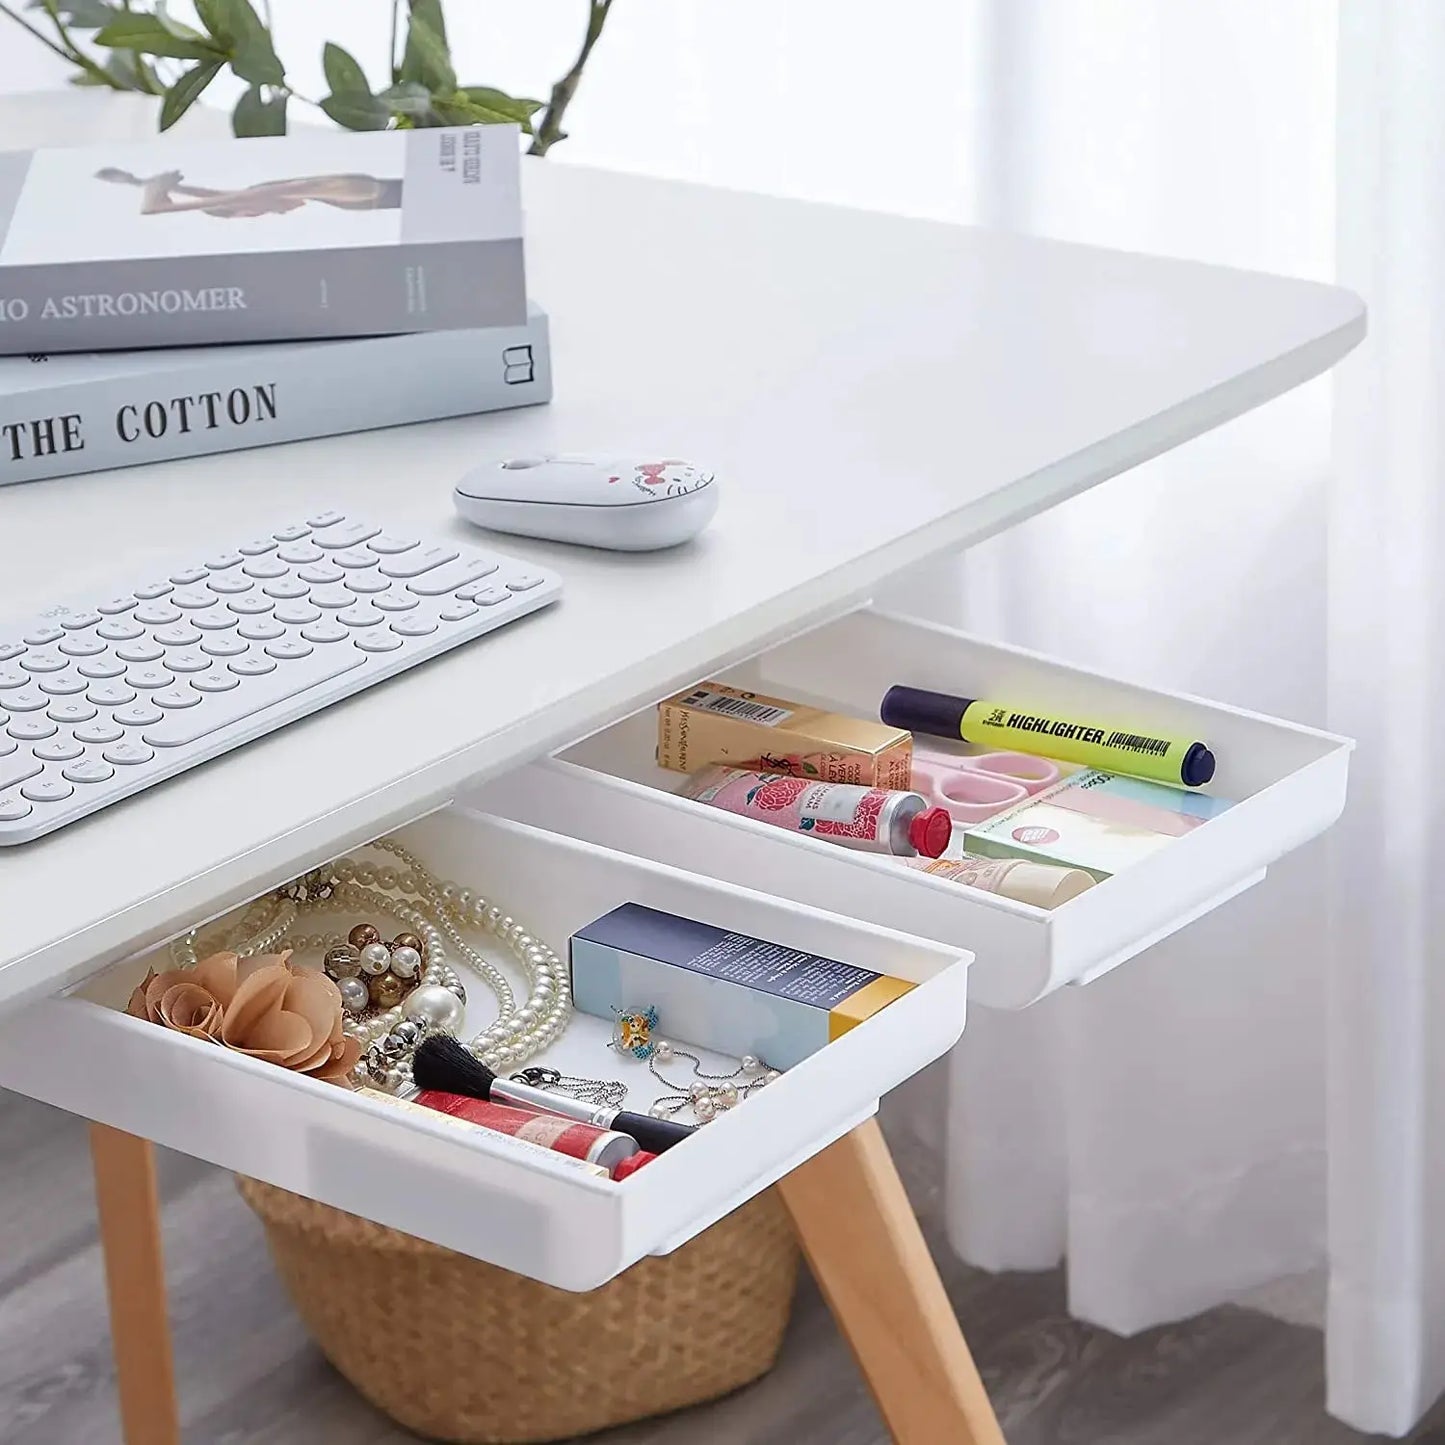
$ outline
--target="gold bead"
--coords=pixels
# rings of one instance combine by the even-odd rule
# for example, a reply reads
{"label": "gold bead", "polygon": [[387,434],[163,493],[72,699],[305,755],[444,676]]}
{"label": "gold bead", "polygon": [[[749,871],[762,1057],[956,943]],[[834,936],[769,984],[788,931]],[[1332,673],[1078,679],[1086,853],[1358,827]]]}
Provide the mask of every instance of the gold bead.
{"label": "gold bead", "polygon": [[392,948],[411,947],[419,953],[424,953],[422,942],[416,934],[409,932],[401,932],[392,941]]}
{"label": "gold bead", "polygon": [[357,925],[351,929],[347,939],[357,950],[380,941],[381,937],[380,932],[374,925],[367,923]]}
{"label": "gold bead", "polygon": [[372,1005],[378,1008],[389,1009],[399,1004],[408,990],[408,984],[390,972],[369,978],[368,982],[369,994]]}

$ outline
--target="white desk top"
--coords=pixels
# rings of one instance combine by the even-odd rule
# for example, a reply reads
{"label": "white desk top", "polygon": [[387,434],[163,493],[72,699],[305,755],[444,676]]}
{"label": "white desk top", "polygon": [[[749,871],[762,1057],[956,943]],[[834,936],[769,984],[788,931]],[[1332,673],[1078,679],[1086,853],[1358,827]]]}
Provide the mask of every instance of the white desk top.
{"label": "white desk top", "polygon": [[601,447],[691,456],[716,467],[726,490],[714,527],[689,548],[638,558],[487,538],[563,571],[569,589],[561,605],[30,846],[0,852],[0,1001],[57,988],[122,952],[447,800],[462,785],[570,739],[865,596],[881,578],[1002,529],[1295,386],[1331,365],[1363,336],[1363,307],[1351,294],[1313,284],[533,162],[528,184],[530,289],[553,315],[558,399],[552,407],[7,489],[0,493],[0,608],[13,615],[143,577],[152,558],[203,553],[326,503],[429,534],[464,529],[450,518],[449,487],[466,466],[487,455]]}

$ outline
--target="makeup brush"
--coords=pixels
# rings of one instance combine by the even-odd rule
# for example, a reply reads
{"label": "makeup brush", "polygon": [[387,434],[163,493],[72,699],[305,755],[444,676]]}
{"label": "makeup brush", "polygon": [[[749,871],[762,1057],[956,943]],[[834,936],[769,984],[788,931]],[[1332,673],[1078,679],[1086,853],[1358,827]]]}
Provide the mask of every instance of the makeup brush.
{"label": "makeup brush", "polygon": [[415,1051],[412,1063],[413,1078],[418,1088],[480,1098],[584,1122],[632,1136],[643,1150],[661,1153],[693,1135],[695,1127],[644,1114],[596,1106],[568,1096],[499,1077],[452,1036],[437,1034],[424,1040]]}

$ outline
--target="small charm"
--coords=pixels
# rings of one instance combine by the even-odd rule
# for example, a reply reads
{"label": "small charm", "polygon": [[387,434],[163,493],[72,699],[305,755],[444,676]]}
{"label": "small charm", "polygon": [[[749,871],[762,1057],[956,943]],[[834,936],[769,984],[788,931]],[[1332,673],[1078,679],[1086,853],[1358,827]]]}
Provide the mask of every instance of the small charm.
{"label": "small charm", "polygon": [[651,1036],[658,1023],[657,1009],[650,1005],[643,1011],[618,1011],[610,1046],[617,1051],[628,1053],[639,1060],[646,1061],[652,1058],[658,1047]]}

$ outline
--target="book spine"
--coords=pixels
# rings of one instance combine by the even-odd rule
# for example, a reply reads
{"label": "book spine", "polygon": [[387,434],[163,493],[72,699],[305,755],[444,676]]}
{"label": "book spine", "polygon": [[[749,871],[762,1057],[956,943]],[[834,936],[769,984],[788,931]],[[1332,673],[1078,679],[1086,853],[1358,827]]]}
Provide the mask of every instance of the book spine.
{"label": "book spine", "polygon": [[0,356],[388,335],[440,329],[470,329],[525,324],[527,311],[522,239],[512,237],[333,249],[0,267]]}
{"label": "book spine", "polygon": [[230,353],[222,347],[177,354],[175,366],[131,376],[113,376],[0,395],[0,485],[56,477],[542,403],[551,399],[548,320],[536,311],[524,326],[278,346]]}

